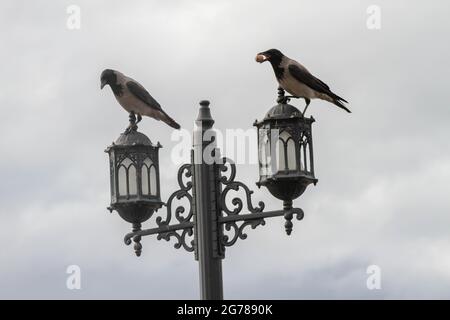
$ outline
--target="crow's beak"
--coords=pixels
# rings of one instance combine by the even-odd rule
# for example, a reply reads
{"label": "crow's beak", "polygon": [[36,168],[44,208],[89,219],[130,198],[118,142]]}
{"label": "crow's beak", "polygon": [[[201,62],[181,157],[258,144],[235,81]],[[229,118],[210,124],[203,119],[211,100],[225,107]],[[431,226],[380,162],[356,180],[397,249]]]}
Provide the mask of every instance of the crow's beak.
{"label": "crow's beak", "polygon": [[257,53],[255,60],[260,63],[264,62],[268,60],[268,57],[265,55],[261,53],[259,53],[258,55]]}
{"label": "crow's beak", "polygon": [[107,81],[103,79],[101,80],[101,84],[100,88],[103,89],[103,88],[107,83],[105,82]]}

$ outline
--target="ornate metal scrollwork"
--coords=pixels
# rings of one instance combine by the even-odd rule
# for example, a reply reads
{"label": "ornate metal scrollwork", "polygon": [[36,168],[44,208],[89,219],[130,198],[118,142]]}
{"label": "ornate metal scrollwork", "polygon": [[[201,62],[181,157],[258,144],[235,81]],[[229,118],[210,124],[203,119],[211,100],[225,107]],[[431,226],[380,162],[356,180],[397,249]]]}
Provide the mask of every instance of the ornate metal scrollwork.
{"label": "ornate metal scrollwork", "polygon": [[233,161],[227,158],[223,158],[222,164],[220,166],[220,171],[225,172],[229,170],[225,163],[229,163],[230,167],[230,173],[229,177],[225,176],[220,176],[220,181],[225,187],[222,191],[220,197],[220,201],[221,209],[228,215],[237,215],[242,211],[243,207],[243,200],[235,196],[232,200],[232,204],[236,207],[232,210],[226,205],[226,199],[227,195],[230,190],[237,191],[241,188],[245,191],[246,195],[246,199],[247,209],[252,213],[256,213],[264,211],[265,204],[261,201],[259,201],[258,206],[254,207],[251,200],[251,195],[254,193],[245,184],[239,181],[235,181],[236,171],[236,166]]}
{"label": "ornate metal scrollwork", "polygon": [[304,217],[304,213],[302,209],[300,208],[293,208],[292,205],[292,201],[284,201],[283,205],[283,209],[285,213],[284,216],[286,221],[285,224],[285,229],[288,236],[292,233],[293,224],[291,220],[292,220],[294,215],[295,215],[297,220],[302,220]]}
{"label": "ornate metal scrollwork", "polygon": [[[220,172],[226,172],[229,170],[226,164],[229,163],[230,172],[228,177],[224,175],[220,175],[220,182],[225,186],[220,196],[220,206],[222,211],[228,216],[238,216],[244,207],[242,198],[235,197],[230,201],[234,207],[232,209],[228,207],[226,202],[229,191],[239,191],[239,189],[244,190],[246,197],[246,204],[248,211],[256,216],[250,220],[244,221],[235,220],[224,222],[226,231],[232,231],[233,236],[223,235],[221,242],[221,246],[232,246],[239,239],[246,239],[247,235],[244,231],[245,226],[249,226],[253,229],[260,225],[264,225],[265,223],[263,217],[258,217],[258,213],[261,213],[265,209],[265,204],[260,200],[257,207],[253,206],[251,197],[253,193],[245,184],[239,181],[235,181],[236,173],[236,166],[234,162],[227,158],[223,158],[220,167]],[[239,226],[238,222],[242,222]]]}
{"label": "ornate metal scrollwork", "polygon": [[[194,251],[194,240],[189,241],[188,237],[193,236],[193,223],[191,222],[193,215],[191,190],[192,188],[192,181],[187,181],[186,184],[183,180],[183,176],[189,180],[192,176],[192,164],[183,164],[178,171],[178,184],[180,189],[176,191],[170,196],[165,205],[167,209],[165,218],[159,215],[156,219],[157,228],[142,230],[136,230],[126,235],[124,241],[126,245],[130,245],[132,240],[140,240],[142,236],[154,234],[157,234],[157,239],[159,240],[163,239],[169,241],[172,237],[176,239],[174,246],[177,250],[182,247],[187,251],[190,252]],[[189,204],[189,208],[188,212],[183,205],[178,205],[173,213],[173,210],[172,212],[174,200],[180,200],[184,198],[188,199]],[[141,254],[142,244],[135,248],[137,256]],[[177,219],[178,224],[170,224],[173,216]]]}
{"label": "ornate metal scrollwork", "polygon": [[240,239],[244,240],[247,238],[247,234],[243,231],[246,226],[251,226],[252,230],[253,229],[260,225],[265,225],[265,220],[262,218],[258,219],[252,220],[242,222],[239,227],[236,221],[228,222],[225,223],[225,229],[230,232],[232,228],[233,230],[233,235],[231,238],[227,235],[224,235],[222,241],[222,245],[226,247],[227,246],[231,246],[235,244],[238,239]]}
{"label": "ornate metal scrollwork", "polygon": [[176,191],[170,196],[165,205],[167,208],[167,214],[165,220],[160,216],[157,217],[156,222],[158,226],[169,225],[171,221],[172,217],[172,208],[174,199],[180,200],[185,197],[189,203],[189,209],[188,213],[185,217],[181,216],[186,212],[186,208],[180,205],[175,209],[175,217],[179,223],[187,222],[191,220],[193,214],[192,207],[192,195],[189,193],[192,188],[192,181],[183,182],[183,175],[189,179],[192,177],[192,164],[184,164],[179,168],[177,178],[180,189]]}
{"label": "ornate metal scrollwork", "polygon": [[[162,217],[157,217],[156,222],[159,227],[169,226],[172,216],[172,206],[174,199],[180,200],[185,197],[189,203],[189,210],[186,216],[182,217],[186,210],[184,206],[179,205],[175,210],[175,217],[180,224],[191,221],[193,215],[192,204],[192,195],[189,193],[192,188],[192,181],[183,182],[183,175],[189,179],[192,177],[192,164],[184,164],[179,169],[177,178],[180,189],[174,192],[169,198],[166,205],[167,207],[167,212],[166,219],[162,221]],[[193,228],[180,229],[183,231],[179,234],[177,230],[159,233],[157,237],[158,240],[165,239],[163,240],[169,241],[172,236],[178,241],[174,244],[174,248],[178,249],[182,247],[187,251],[190,252],[194,251],[194,240],[191,240],[189,244],[188,243],[187,236],[193,236]]]}
{"label": "ornate metal scrollwork", "polygon": [[181,234],[180,234],[176,231],[165,232],[163,233],[159,233],[157,237],[158,240],[165,239],[163,240],[169,241],[171,237],[172,237],[176,238],[177,242],[174,244],[174,248],[178,249],[182,247],[187,251],[189,252],[193,252],[194,250],[194,240],[191,240],[189,244],[189,241],[188,243],[187,236],[193,236],[193,228],[191,227],[189,228],[183,228]]}

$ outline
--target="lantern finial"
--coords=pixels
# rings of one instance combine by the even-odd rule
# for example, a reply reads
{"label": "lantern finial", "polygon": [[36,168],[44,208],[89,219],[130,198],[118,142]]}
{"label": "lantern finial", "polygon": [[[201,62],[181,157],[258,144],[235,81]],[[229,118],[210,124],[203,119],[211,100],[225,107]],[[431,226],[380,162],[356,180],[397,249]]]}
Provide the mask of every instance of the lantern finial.
{"label": "lantern finial", "polygon": [[279,87],[278,90],[278,96],[276,102],[280,104],[286,104],[290,101],[289,97],[286,97],[285,94],[285,90],[283,88]]}

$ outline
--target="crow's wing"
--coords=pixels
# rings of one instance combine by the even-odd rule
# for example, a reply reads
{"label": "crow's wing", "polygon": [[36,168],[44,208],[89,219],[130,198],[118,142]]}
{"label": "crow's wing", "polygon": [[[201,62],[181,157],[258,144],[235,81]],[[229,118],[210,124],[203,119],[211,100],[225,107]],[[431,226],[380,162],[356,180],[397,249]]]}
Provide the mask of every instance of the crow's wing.
{"label": "crow's wing", "polygon": [[329,86],[319,79],[315,77],[305,69],[298,66],[294,64],[289,64],[288,69],[289,73],[297,80],[301,82],[309,87],[314,90],[322,93],[329,94],[331,93],[330,90]]}
{"label": "crow's wing", "polygon": [[126,85],[130,92],[140,100],[149,106],[149,107],[162,111],[162,109],[160,105],[148,92],[145,88],[136,82],[132,81],[127,81]]}
{"label": "crow's wing", "polygon": [[127,81],[126,85],[130,92],[140,100],[142,101],[151,108],[153,108],[159,111],[160,115],[159,117],[154,117],[155,119],[163,121],[170,126],[176,129],[180,129],[180,125],[168,115],[164,112],[159,104],[148,92],[143,86],[138,83],[134,81]]}

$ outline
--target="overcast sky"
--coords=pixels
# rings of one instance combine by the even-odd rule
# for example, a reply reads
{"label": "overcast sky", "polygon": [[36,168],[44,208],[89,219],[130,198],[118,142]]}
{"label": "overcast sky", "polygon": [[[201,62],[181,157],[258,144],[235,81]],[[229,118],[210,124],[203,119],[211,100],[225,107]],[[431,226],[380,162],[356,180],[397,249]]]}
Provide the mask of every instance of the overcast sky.
{"label": "overcast sky", "polygon": [[[448,101],[450,6],[448,1],[274,1],[53,1],[2,1],[0,13],[1,64],[0,117],[0,298],[199,298],[198,265],[191,253],[174,249],[171,244],[151,237],[143,238],[143,257],[135,258],[132,248],[123,245],[123,236],[132,228],[115,213],[109,214],[109,168],[104,148],[116,139],[127,123],[127,114],[116,102],[110,89],[100,91],[99,75],[104,68],[114,68],[140,81],[183,128],[191,130],[201,99],[210,99],[216,129],[247,129],[275,103],[277,85],[270,66],[254,62],[255,53],[274,47],[302,63],[350,103],[351,115],[323,101],[312,101],[309,111],[317,121],[314,125],[315,167],[319,183],[294,202],[305,211],[304,221],[295,221],[293,235],[286,237],[283,218],[267,219],[265,226],[248,231],[248,238],[227,249],[223,265],[225,298],[301,299],[306,298],[450,298],[450,149],[448,145],[450,112]],[[164,201],[176,187],[176,165],[170,161],[172,128],[146,117],[139,129],[164,146],[160,153],[162,197]],[[255,190],[255,201],[264,200],[269,209],[280,209],[282,204],[263,189],[256,189],[257,165],[239,165],[238,178]],[[66,267],[77,264],[81,269],[81,290],[66,289]],[[366,289],[366,269],[370,264],[381,267],[381,290]],[[373,3],[381,8],[381,30],[368,30],[366,8]],[[66,27],[69,4],[81,7],[81,30],[70,30]],[[304,102],[294,101],[300,108]]]}

